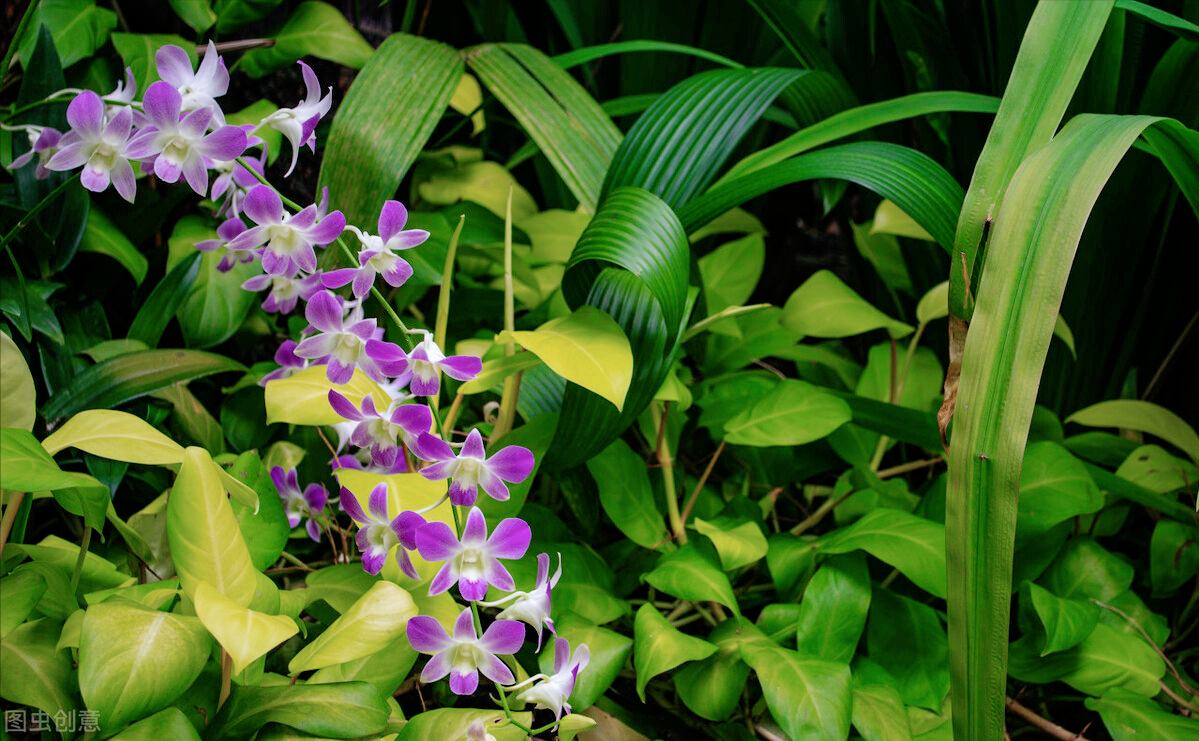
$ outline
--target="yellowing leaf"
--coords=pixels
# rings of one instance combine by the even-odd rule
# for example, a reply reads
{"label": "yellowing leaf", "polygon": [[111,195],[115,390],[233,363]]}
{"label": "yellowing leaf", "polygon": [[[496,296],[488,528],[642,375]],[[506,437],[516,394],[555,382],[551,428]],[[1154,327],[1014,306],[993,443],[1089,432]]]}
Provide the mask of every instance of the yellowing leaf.
{"label": "yellowing leaf", "polygon": [[545,261],[564,264],[568,261],[575,245],[592,218],[589,214],[558,209],[551,209],[534,214],[515,224],[527,234],[532,243],[532,257]]}
{"label": "yellowing leaf", "polygon": [[6,334],[0,332],[0,427],[12,427],[31,431],[36,417],[34,381],[26,361],[13,340]]}
{"label": "yellowing leaf", "polygon": [[825,338],[840,338],[864,333],[875,329],[884,328],[896,339],[912,332],[912,327],[889,317],[864,300],[829,270],[821,270],[812,276],[787,299],[780,322],[783,326],[802,335]]}
{"label": "yellowing leaf", "polygon": [[409,593],[391,582],[379,581],[358,600],[319,636],[292,659],[288,669],[291,674],[353,661],[381,650],[404,634],[408,619],[417,614],[417,609]]}
{"label": "yellowing leaf", "polygon": [[309,425],[331,425],[344,421],[328,402],[328,390],[335,389],[357,407],[368,393],[374,397],[377,407],[384,408],[391,402],[386,393],[360,370],[356,369],[349,383],[338,386],[327,379],[327,369],[323,365],[306,369],[287,378],[269,381],[266,386],[265,397],[268,424],[281,422],[290,424]]}
{"label": "yellowing leaf", "polygon": [[913,219],[890,200],[885,200],[879,204],[874,216],[873,225],[870,230],[870,234],[888,234],[930,241],[935,241],[931,235]]}
{"label": "yellowing leaf", "polygon": [[183,460],[183,447],[137,416],[124,412],[109,410],[86,410],[75,415],[41,443],[52,456],[67,447],[74,447],[100,457],[132,463],[153,465],[178,464]]}
{"label": "yellowing leaf", "polygon": [[585,388],[608,400],[621,410],[632,378],[633,362],[631,347],[627,338],[617,323],[601,310],[584,305],[569,316],[549,321],[534,331],[501,332],[496,338],[497,343],[517,343],[538,356],[560,376]]}
{"label": "yellowing leaf", "polygon": [[458,166],[452,169],[441,169],[430,174],[428,180],[417,185],[420,196],[431,203],[441,205],[450,205],[462,200],[473,201],[502,217],[505,212],[509,190],[512,190],[512,213],[514,223],[537,212],[537,204],[531,196],[502,165],[493,161],[481,161]]}
{"label": "yellowing leaf", "polygon": [[450,107],[465,116],[470,116],[472,124],[472,137],[477,135],[485,129],[485,118],[482,109],[482,93],[481,88],[476,78],[468,73],[464,73],[449,103]]}
{"label": "yellowing leaf", "polygon": [[233,659],[233,673],[238,674],[249,664],[299,631],[292,617],[265,614],[242,606],[224,596],[206,582],[201,582],[195,588],[194,601],[197,614],[203,624]]}

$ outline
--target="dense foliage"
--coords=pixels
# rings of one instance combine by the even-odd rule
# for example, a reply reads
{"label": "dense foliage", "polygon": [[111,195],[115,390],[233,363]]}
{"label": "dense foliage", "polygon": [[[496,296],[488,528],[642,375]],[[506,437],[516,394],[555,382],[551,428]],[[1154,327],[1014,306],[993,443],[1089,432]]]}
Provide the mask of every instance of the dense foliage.
{"label": "dense foliage", "polygon": [[1194,247],[1199,241],[1199,19],[1195,2],[853,0],[662,2],[304,2],[40,0],[10,7],[0,115],[0,315],[0,693],[11,738],[345,739],[998,739],[1030,733],[1065,739],[1184,739],[1199,736],[1194,630],[1199,623],[1199,455]]}

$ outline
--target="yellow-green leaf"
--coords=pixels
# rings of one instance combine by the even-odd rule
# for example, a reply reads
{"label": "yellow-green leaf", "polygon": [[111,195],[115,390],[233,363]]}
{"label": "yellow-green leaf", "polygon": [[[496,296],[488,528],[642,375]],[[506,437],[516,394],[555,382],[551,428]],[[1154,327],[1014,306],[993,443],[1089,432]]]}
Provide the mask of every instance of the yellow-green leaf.
{"label": "yellow-green leaf", "polygon": [[531,196],[502,165],[493,161],[480,161],[456,165],[451,168],[437,169],[416,187],[422,199],[438,205],[449,205],[464,200],[473,201],[502,217],[505,212],[509,191],[512,190],[512,212],[514,222],[526,218],[537,212],[537,205]]}
{"label": "yellow-green leaf", "polygon": [[912,331],[912,327],[889,317],[864,300],[830,271],[821,269],[791,294],[784,307],[780,323],[785,327],[802,335],[826,338],[840,338],[864,333],[875,329],[884,328],[895,338],[904,337]]}
{"label": "yellow-green leaf", "polygon": [[41,443],[52,456],[68,447],[74,447],[100,457],[132,463],[152,465],[179,464],[183,458],[183,447],[135,415],[115,410],[86,410],[75,415]]}
{"label": "yellow-green leaf", "polygon": [[1112,400],[1089,406],[1067,417],[1066,423],[1072,422],[1090,427],[1111,427],[1129,429],[1154,435],[1178,447],[1199,466],[1199,437],[1194,428],[1172,411],[1151,402],[1135,400]]}
{"label": "yellow-green leaf", "polygon": [[471,395],[490,390],[514,373],[528,370],[541,364],[542,360],[532,352],[525,352],[484,361],[481,371],[474,380],[464,383],[459,388],[457,392],[466,395]]}
{"label": "yellow-green leaf", "polygon": [[727,572],[755,562],[766,556],[768,549],[767,541],[759,526],[753,522],[748,521],[733,525],[722,522],[709,522],[699,518],[695,518],[695,529],[712,541],[720,558],[722,566]]}
{"label": "yellow-green leaf", "polygon": [[287,378],[269,381],[266,386],[265,401],[268,424],[283,423],[315,426],[336,424],[344,421],[328,402],[328,390],[335,389],[358,407],[366,394],[371,394],[379,408],[385,408],[390,401],[386,393],[360,370],[356,370],[348,383],[339,386],[328,380],[326,367],[316,366],[301,371]]}
{"label": "yellow-green leaf", "polygon": [[465,116],[470,116],[472,125],[472,137],[477,135],[485,129],[485,117],[482,109],[482,91],[477,79],[468,73],[464,73],[449,102],[450,107]]}
{"label": "yellow-green leaf", "polygon": [[502,332],[496,336],[496,343],[517,343],[538,356],[556,373],[610,401],[621,411],[632,378],[633,358],[629,341],[620,327],[610,316],[598,309],[585,305],[578,308],[572,315],[547,322],[534,331]]}
{"label": "yellow-green leaf", "polygon": [[726,443],[759,447],[784,446],[804,444],[827,436],[853,418],[849,406],[842,400],[820,390],[815,386],[804,381],[787,378],[751,407],[744,409],[724,425]]}
{"label": "yellow-green leaf", "polygon": [[560,209],[549,209],[527,217],[515,224],[526,233],[532,242],[532,257],[538,260],[564,264],[568,261],[576,243],[591,220],[591,215],[576,211],[568,211]]}
{"label": "yellow-green leaf", "polygon": [[238,674],[249,664],[299,631],[293,619],[287,616],[271,615],[255,611],[236,603],[223,595],[206,582],[201,582],[196,586],[193,598],[197,614],[204,625],[233,659],[233,673]]}
{"label": "yellow-green leaf", "polygon": [[0,427],[12,427],[31,431],[36,417],[34,381],[26,361],[13,340],[6,334],[0,332]]}
{"label": "yellow-green leaf", "polygon": [[893,202],[889,200],[884,200],[877,207],[870,232],[872,234],[888,234],[930,241],[935,241],[933,237],[913,219]]}
{"label": "yellow-green leaf", "polygon": [[926,324],[936,319],[948,316],[949,281],[945,281],[930,289],[920,300],[916,308],[917,319],[920,324]]}
{"label": "yellow-green leaf", "polygon": [[289,664],[289,672],[293,674],[351,661],[381,650],[405,633],[407,620],[417,614],[415,604],[407,591],[388,581],[380,581],[375,584],[316,639],[299,652]]}
{"label": "yellow-green leaf", "polygon": [[654,676],[669,671],[686,662],[704,659],[715,653],[719,649],[715,644],[683,633],[669,623],[653,605],[646,603],[638,610],[635,620],[634,662],[637,675],[637,692],[644,703],[645,699],[644,688]]}

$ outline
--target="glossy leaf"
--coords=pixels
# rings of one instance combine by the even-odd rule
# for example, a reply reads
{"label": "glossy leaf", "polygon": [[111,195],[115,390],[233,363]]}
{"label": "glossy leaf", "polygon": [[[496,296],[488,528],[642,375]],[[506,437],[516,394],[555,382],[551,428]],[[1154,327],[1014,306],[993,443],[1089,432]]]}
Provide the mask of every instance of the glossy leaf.
{"label": "glossy leaf", "polygon": [[[352,681],[363,681],[373,685],[384,697],[395,692],[411,671],[420,655],[409,644],[406,633],[401,633],[400,637],[372,653],[343,663],[330,666],[317,670],[307,680],[306,684],[325,684]],[[283,591],[281,596],[289,592]]]}
{"label": "glossy leaf", "polygon": [[[260,266],[254,263],[237,262],[226,273],[216,269],[225,255],[224,249],[202,253],[198,273],[175,313],[187,347],[202,349],[215,346],[230,338],[240,327],[257,300],[257,294],[241,288],[242,283],[261,272]],[[170,254],[190,254],[199,240],[218,239],[216,231],[204,217],[186,216],[175,225],[169,240]]]}
{"label": "glossy leaf", "polygon": [[368,590],[378,581],[377,577],[367,574],[359,565],[342,564],[325,567],[307,575],[305,581],[308,590],[317,595],[313,600],[322,599],[340,613],[346,612]]}
{"label": "glossy leaf", "polygon": [[1166,672],[1165,664],[1154,650],[1138,635],[1129,635],[1100,622],[1080,644],[1068,650],[1041,657],[1023,639],[1012,644],[1009,650],[1009,674],[1018,680],[1042,683],[1061,681],[1086,694],[1101,696],[1111,689],[1119,687],[1146,698],[1156,696],[1160,691],[1159,682]]}
{"label": "glossy leaf", "polygon": [[926,324],[936,319],[948,316],[948,304],[949,282],[945,281],[928,290],[919,302],[916,311],[919,324]]}
{"label": "glossy leaf", "polygon": [[707,521],[698,517],[694,519],[696,531],[711,540],[720,558],[722,568],[728,572],[756,562],[766,556],[768,549],[767,541],[758,524],[752,521],[735,521],[722,517],[712,521]]}
{"label": "glossy leaf", "polygon": [[92,55],[105,44],[117,23],[117,15],[108,8],[98,7],[94,2],[74,0],[43,0],[34,10],[28,26],[28,32],[18,41],[20,58],[28,69],[39,26],[44,25],[51,31],[63,69]]}
{"label": "glossy leaf", "polygon": [[1190,580],[1199,570],[1199,528],[1168,520],[1161,520],[1154,527],[1150,545],[1150,580],[1153,587],[1154,596],[1171,594]]}
{"label": "glossy leaf", "polygon": [[896,340],[911,333],[912,327],[887,316],[859,296],[830,271],[823,270],[816,273],[791,294],[783,309],[782,324],[801,335],[817,337],[835,338],[851,336],[881,328],[886,329]]}
{"label": "glossy leaf", "polygon": [[633,354],[628,339],[619,325],[609,316],[596,308],[584,305],[567,317],[550,320],[533,331],[500,332],[496,337],[496,344],[515,342],[534,354],[559,375],[609,400],[618,410],[622,410],[633,372]]}
{"label": "glossy leaf", "polygon": [[729,717],[736,708],[749,674],[750,668],[742,659],[741,645],[748,644],[770,646],[770,641],[751,623],[743,618],[739,620],[727,620],[717,624],[708,637],[708,641],[718,647],[718,651],[706,659],[686,664],[673,673],[674,683],[684,704],[697,714],[709,720],[720,721]]}
{"label": "glossy leaf", "polygon": [[1021,537],[1033,537],[1045,534],[1055,525],[1078,515],[1095,512],[1102,508],[1104,502],[1099,490],[1081,463],[1060,445],[1049,441],[1031,443],[1026,449],[1024,465],[1021,472],[1019,500],[1017,514],[1017,531]]}
{"label": "glossy leaf", "polygon": [[194,588],[193,598],[199,619],[233,660],[233,674],[239,674],[252,662],[300,631],[293,619],[282,615],[272,615],[250,609],[239,604],[221,594],[206,582],[200,581]]}
{"label": "glossy leaf", "polygon": [[852,726],[868,741],[910,741],[913,737],[907,714],[901,697],[894,686],[881,684],[854,685],[852,696]]}
{"label": "glossy leaf", "polygon": [[270,469],[264,465],[255,452],[249,451],[235,458],[227,474],[230,479],[247,482],[243,484],[257,496],[257,509],[235,497],[231,504],[232,510],[255,569],[265,571],[278,560],[287,543],[291,530],[284,509],[283,502],[270,477]]}
{"label": "glossy leaf", "polygon": [[51,491],[58,503],[73,514],[83,516],[88,525],[98,531],[102,530],[109,503],[108,487],[88,474],[62,471],[28,431],[15,428],[0,428],[0,489],[25,492]]}
{"label": "glossy leaf", "polygon": [[860,225],[852,222],[850,224],[854,244],[860,255],[870,263],[886,287],[893,292],[900,291],[911,294],[913,290],[910,276],[899,241],[895,236],[874,229],[872,223]]}
{"label": "glossy leaf", "polygon": [[334,389],[356,406],[360,406],[364,395],[371,394],[378,408],[385,408],[391,401],[384,391],[357,368],[347,384],[337,385],[328,380],[327,371],[324,367],[310,367],[286,378],[269,381],[266,386],[265,397],[268,424],[281,423],[307,425],[333,425],[344,421],[328,402],[328,392]]}
{"label": "glossy leaf", "polygon": [[949,652],[947,635],[936,613],[931,607],[886,590],[879,590],[874,593],[866,639],[870,657],[890,673],[896,679],[896,686],[905,703],[933,710],[938,709],[949,690]]}
{"label": "glossy leaf", "polygon": [[860,554],[852,553],[826,559],[820,566],[805,589],[796,626],[797,636],[797,651],[804,655],[840,663],[849,663],[853,658],[864,629],[870,605],[872,588],[865,557]]}
{"label": "glossy leaf", "polygon": [[761,276],[765,263],[765,242],[761,234],[751,234],[743,238],[728,242],[698,260],[698,264],[703,283],[705,297],[709,317],[729,307],[745,304],[749,299]]}
{"label": "glossy leaf", "polygon": [[705,659],[717,651],[716,645],[681,632],[669,623],[653,605],[645,604],[638,610],[634,623],[634,662],[637,674],[637,691],[644,703],[645,699],[644,688],[654,676],[673,669],[687,662]]}
{"label": "glossy leaf", "polygon": [[346,739],[381,733],[386,726],[389,709],[384,699],[371,685],[361,682],[334,684],[260,687],[235,685],[229,698],[204,734],[209,741],[231,741],[248,738],[267,723],[278,722],[312,735]]}
{"label": "glossy leaf", "polygon": [[[584,644],[589,647],[591,658],[587,669],[578,675],[574,691],[569,699],[574,711],[580,712],[595,704],[616,678],[633,648],[633,639],[599,626],[575,615],[569,614],[555,622],[557,636],[568,640],[572,648]],[[548,650],[543,650],[537,659],[542,673],[552,671],[556,645],[550,641]]]}
{"label": "glossy leaf", "polygon": [[361,69],[371,58],[373,50],[344,15],[335,7],[326,3],[311,0],[296,7],[282,27],[273,37],[275,43],[267,48],[253,49],[247,52],[240,63],[250,77],[261,77],[273,71],[284,67],[303,57],[313,56],[355,69]]}
{"label": "glossy leaf", "polygon": [[33,571],[22,571],[0,578],[0,639],[24,622],[30,615],[39,601],[46,591],[48,586],[44,577]]}
{"label": "glossy leaf", "polygon": [[1065,419],[1066,424],[1072,422],[1090,427],[1117,427],[1149,433],[1175,445],[1199,465],[1199,433],[1175,413],[1151,402],[1136,400],[1113,400],[1096,404],[1074,413]]}
{"label": "glossy leaf", "polygon": [[1084,600],[1090,598],[1108,602],[1131,586],[1135,571],[1130,564],[1104,548],[1092,538],[1083,536],[1072,538],[1037,582],[1060,598]]}
{"label": "glossy leaf", "polygon": [[56,645],[61,628],[60,624],[47,617],[22,624],[0,640],[0,672],[5,678],[0,694],[6,701],[39,709],[52,716],[61,711],[72,712],[80,707],[75,671],[70,650],[58,649]]}
{"label": "glossy leaf", "polygon": [[1199,733],[1199,720],[1185,718],[1165,710],[1157,703],[1123,689],[1115,688],[1107,692],[1100,698],[1088,698],[1085,702],[1086,708],[1099,713],[1104,725],[1115,741],[1172,741],[1176,739],[1191,737]]}
{"label": "glossy leaf", "polygon": [[832,532],[820,545],[820,551],[825,554],[847,553],[859,548],[897,569],[924,590],[943,598],[946,593],[944,526],[898,509],[880,508],[867,514],[852,525]]}
{"label": "glossy leaf", "polygon": [[88,608],[83,621],[79,650],[79,686],[87,708],[98,712],[98,725],[103,729],[115,730],[166,708],[187,689],[200,673],[209,657],[211,640],[198,619],[149,609],[123,599],[112,599]]}
{"label": "glossy leaf", "polygon": [[824,437],[851,419],[849,407],[841,400],[804,381],[786,379],[760,400],[725,423],[725,441],[730,443],[757,447],[799,445]]}
{"label": "glossy leaf", "polygon": [[58,428],[41,443],[51,456],[70,446],[104,458],[141,464],[158,465],[179,464],[183,458],[183,448],[140,418],[128,413],[112,410],[89,410],[78,413]]}
{"label": "glossy leaf", "polygon": [[351,661],[380,650],[403,635],[409,618],[418,613],[408,592],[387,581],[379,581],[347,610],[315,640],[303,648],[290,662],[289,670],[292,674]]}
{"label": "glossy leaf", "polygon": [[218,468],[206,451],[195,447],[185,449],[183,462],[167,505],[167,529],[172,556],[184,589],[193,600],[200,583],[205,582],[238,605],[248,608],[258,589],[255,570],[218,473]]}
{"label": "glossy leaf", "polygon": [[[503,711],[493,711],[462,708],[431,708],[412,717],[401,731],[395,741],[418,741],[422,739],[451,739],[466,738],[469,727],[476,721],[481,721],[487,734],[491,735],[498,741],[523,741],[528,737],[515,726],[507,723]],[[532,712],[513,712],[516,721],[527,727],[532,724]]]}
{"label": "glossy leaf", "polygon": [[197,279],[203,254],[193,250],[169,267],[165,276],[158,283],[140,308],[128,332],[128,339],[142,342],[149,347],[156,347],[169,322],[179,309]]}
{"label": "glossy leaf", "polygon": [[31,431],[36,417],[36,396],[34,384],[28,365],[16,344],[8,334],[0,333],[0,394],[0,427],[17,428]]}
{"label": "glossy leaf", "polygon": [[604,511],[622,533],[632,541],[645,548],[654,549],[668,540],[663,518],[656,508],[648,474],[643,461],[623,440],[618,439],[598,455],[588,460],[586,465],[598,485],[600,504]]}
{"label": "glossy leaf", "polygon": [[1039,635],[1044,635],[1044,646],[1041,652],[1042,656],[1074,647],[1089,636],[1099,621],[1101,609],[1091,601],[1078,599],[1064,599],[1033,583],[1027,583],[1021,587],[1021,608],[1026,610],[1030,606],[1039,623]]}
{"label": "glossy leaf", "polygon": [[535,483],[540,481],[537,474],[556,433],[558,415],[551,413],[538,416],[528,423],[518,427],[507,434],[498,442],[488,447],[488,454],[492,455],[506,447],[516,445],[526,448],[534,454],[534,467],[522,483],[508,485],[510,498],[502,502],[489,497],[481,498],[477,504],[490,521],[515,516],[521,511]]}
{"label": "glossy leaf", "polygon": [[128,271],[138,285],[142,283],[148,273],[149,265],[148,259],[138,251],[136,247],[116,226],[109,218],[96,208],[90,208],[84,232],[79,247],[79,251],[103,254],[113,258]]}
{"label": "glossy leaf", "polygon": [[849,733],[852,697],[850,668],[845,664],[810,658],[789,649],[763,647],[742,652],[746,662],[754,669],[762,686],[764,697],[774,719],[791,738],[847,739]]}
{"label": "glossy leaf", "polygon": [[200,741],[200,736],[185,714],[176,707],[168,707],[133,724],[120,733],[113,737],[114,741],[159,741],[165,738],[175,739],[179,741]]}
{"label": "glossy leaf", "polygon": [[732,610],[734,614],[739,615],[739,606],[728,578],[721,569],[717,556],[713,549],[700,541],[692,541],[675,552],[662,557],[652,571],[641,576],[642,580],[659,590],[678,598],[696,601],[715,601]]}

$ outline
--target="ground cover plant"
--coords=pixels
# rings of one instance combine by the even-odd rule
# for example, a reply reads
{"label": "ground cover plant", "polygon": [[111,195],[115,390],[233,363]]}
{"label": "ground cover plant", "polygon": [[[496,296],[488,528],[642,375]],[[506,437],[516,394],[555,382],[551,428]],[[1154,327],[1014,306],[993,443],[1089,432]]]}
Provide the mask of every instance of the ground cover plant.
{"label": "ground cover plant", "polygon": [[179,2],[152,4],[43,0],[12,8],[3,65],[0,308],[0,687],[7,738],[763,739],[1186,739],[1199,735],[1194,629],[1199,622],[1199,550],[1193,272],[1199,202],[1199,26],[1194,3],[1116,1],[947,4],[923,0],[864,2],[463,3]]}

